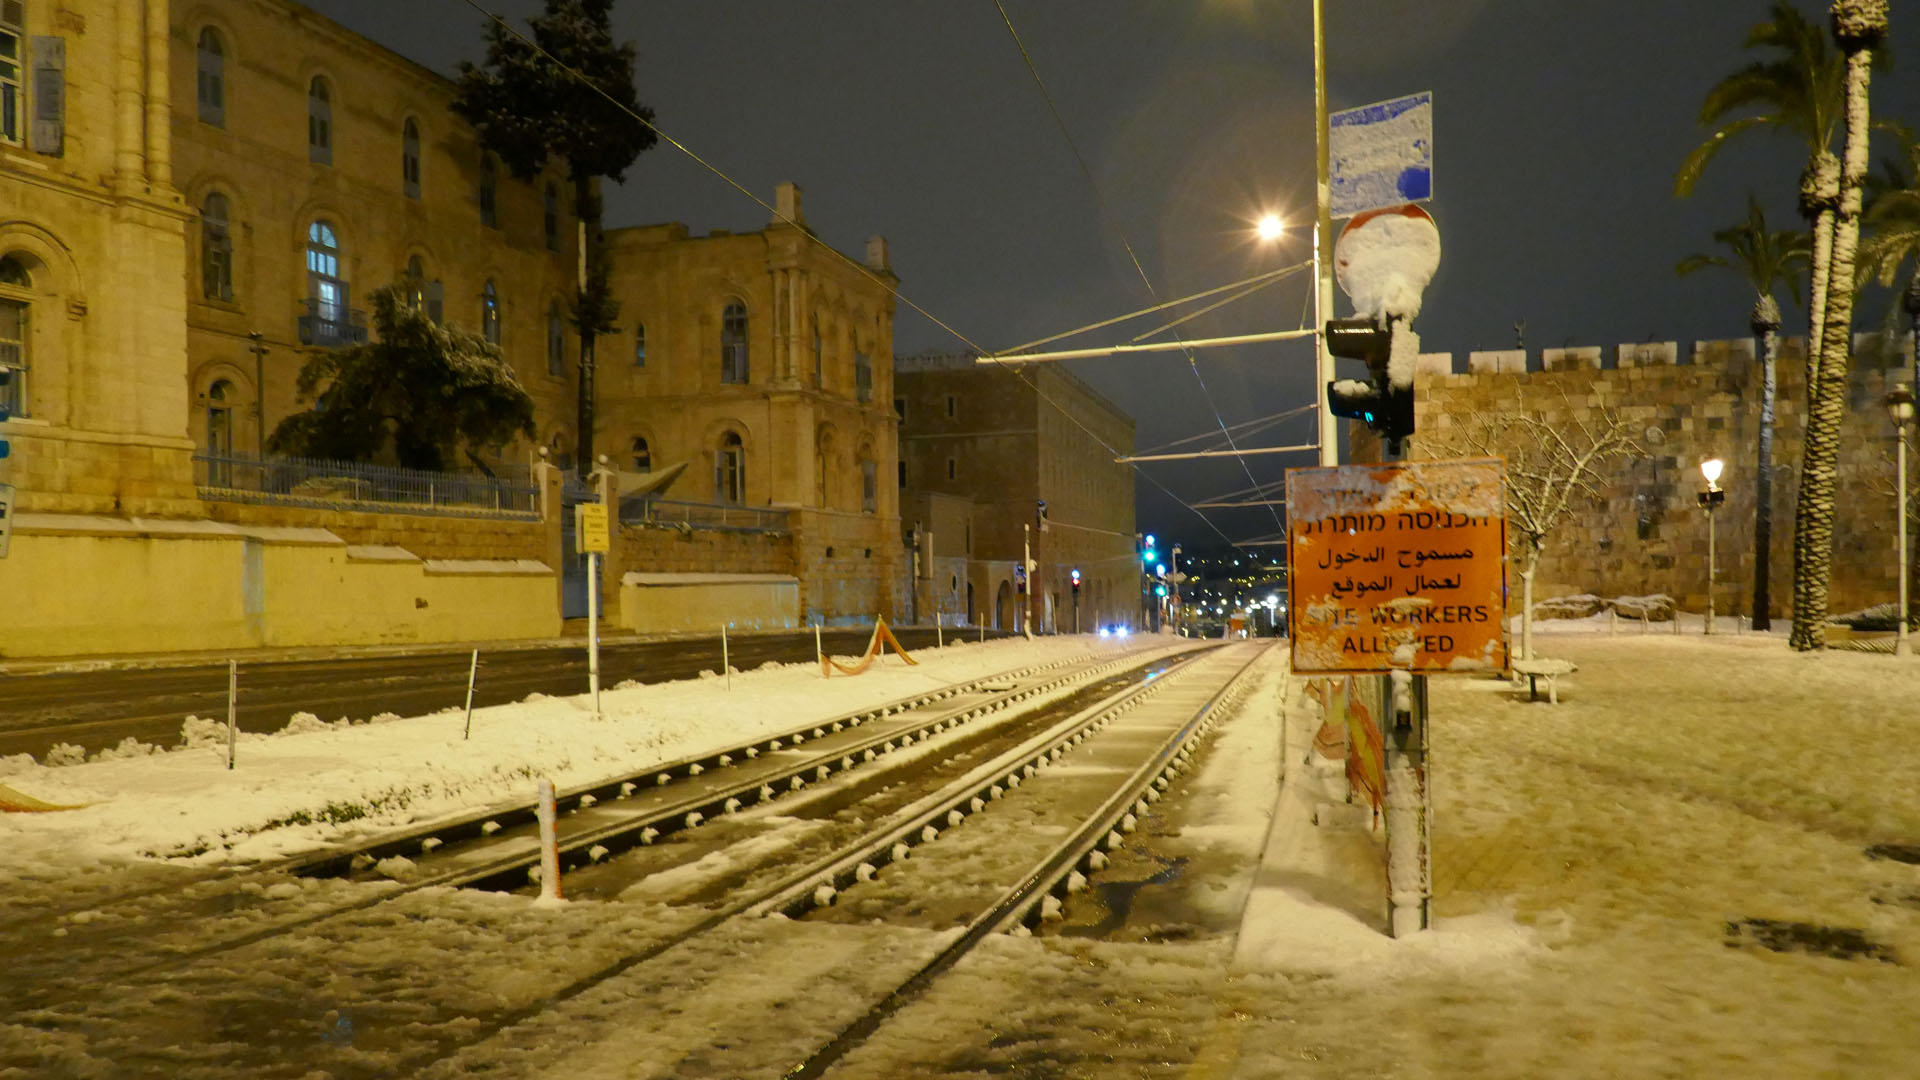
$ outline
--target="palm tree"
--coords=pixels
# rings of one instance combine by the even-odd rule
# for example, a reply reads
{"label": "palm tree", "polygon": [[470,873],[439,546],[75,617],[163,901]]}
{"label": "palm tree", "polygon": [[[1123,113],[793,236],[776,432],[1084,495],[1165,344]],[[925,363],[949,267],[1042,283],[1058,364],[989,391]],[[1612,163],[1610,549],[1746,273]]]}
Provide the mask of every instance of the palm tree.
{"label": "palm tree", "polygon": [[1800,209],[1809,224],[1811,258],[1809,290],[1808,385],[1812,386],[1822,341],[1833,216],[1838,195],[1838,165],[1830,150],[1841,120],[1846,69],[1842,56],[1829,48],[1824,30],[1784,0],[1770,4],[1770,18],[1750,29],[1743,47],[1772,53],[1728,75],[1709,90],[1699,112],[1700,123],[1714,130],[1686,159],[1675,177],[1675,193],[1682,198],[1690,196],[1705,167],[1730,139],[1747,131],[1771,130],[1798,136],[1809,150],[1809,163],[1801,180]]}
{"label": "palm tree", "polygon": [[619,305],[611,297],[602,242],[599,178],[623,181],[625,170],[657,141],[652,110],[638,103],[633,80],[636,51],[633,43],[615,44],[610,26],[611,0],[545,0],[543,13],[530,19],[531,42],[497,18],[487,24],[488,54],[484,68],[462,61],[454,112],[473,125],[483,146],[499,156],[517,178],[530,180],[555,158],[566,163],[581,227],[585,269],[572,315],[580,337],[577,462],[582,477],[593,467],[594,401],[594,342],[597,335],[613,331]]}
{"label": "palm tree", "polygon": [[1826,309],[1821,329],[1820,359],[1814,369],[1796,515],[1793,647],[1803,651],[1824,648],[1840,428],[1846,407],[1854,290],[1854,268],[1869,155],[1870,114],[1869,85],[1875,50],[1885,37],[1888,23],[1888,0],[1834,0],[1831,10],[1832,32],[1846,59],[1846,135],[1828,274]]}
{"label": "palm tree", "polygon": [[1758,436],[1752,618],[1754,630],[1770,629],[1770,563],[1772,520],[1772,451],[1776,389],[1776,363],[1780,314],[1774,293],[1782,284],[1790,287],[1809,260],[1809,239],[1802,231],[1770,231],[1760,202],[1749,192],[1749,212],[1745,222],[1714,232],[1713,238],[1732,252],[1732,256],[1692,254],[1677,264],[1676,273],[1682,277],[1710,266],[1736,270],[1758,295],[1749,322],[1760,342],[1759,352],[1763,374],[1761,412]]}

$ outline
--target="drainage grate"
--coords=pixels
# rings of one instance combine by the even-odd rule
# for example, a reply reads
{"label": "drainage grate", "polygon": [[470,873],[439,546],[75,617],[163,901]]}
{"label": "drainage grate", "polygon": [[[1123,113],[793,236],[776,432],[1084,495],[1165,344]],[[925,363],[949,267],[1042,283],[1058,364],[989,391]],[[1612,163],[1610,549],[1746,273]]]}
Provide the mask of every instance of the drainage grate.
{"label": "drainage grate", "polygon": [[1753,944],[1778,953],[1801,952],[1846,960],[1864,958],[1889,963],[1899,963],[1892,948],[1870,941],[1861,930],[1771,919],[1747,919],[1726,923],[1727,946],[1731,948]]}

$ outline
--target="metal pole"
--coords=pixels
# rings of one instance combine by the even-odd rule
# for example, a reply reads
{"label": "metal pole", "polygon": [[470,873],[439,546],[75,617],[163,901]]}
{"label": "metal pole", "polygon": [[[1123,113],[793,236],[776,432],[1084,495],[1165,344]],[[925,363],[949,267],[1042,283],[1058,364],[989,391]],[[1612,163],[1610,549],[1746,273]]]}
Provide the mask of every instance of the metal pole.
{"label": "metal pole", "polygon": [[589,629],[588,639],[589,679],[594,719],[601,719],[598,636],[599,592],[599,554],[589,551],[588,556],[589,579],[588,583]]}
{"label": "metal pole", "polygon": [[1716,573],[1716,534],[1714,518],[1714,508],[1711,502],[1707,505],[1707,514],[1709,521],[1709,574],[1705,626],[1704,633],[1710,635],[1714,633],[1714,588]]}
{"label": "metal pole", "polygon": [[227,716],[228,751],[227,768],[233,770],[235,763],[237,686],[237,660],[229,659],[229,686]]}
{"label": "metal pole", "polygon": [[541,867],[541,900],[556,901],[561,898],[559,864],[557,853],[555,794],[554,786],[550,780],[544,778],[538,782],[538,795],[537,818],[539,830]]}
{"label": "metal pole", "polygon": [[820,665],[822,671],[823,679],[828,674],[823,652],[821,634],[821,628],[820,623],[816,620],[814,627],[816,634],[816,658]]}
{"label": "metal pole", "polygon": [[1897,432],[1896,499],[1898,510],[1898,525],[1897,529],[1899,562],[1898,605],[1896,611],[1897,631],[1895,649],[1895,656],[1910,655],[1910,647],[1908,626],[1910,614],[1910,547],[1908,538],[1907,483],[1907,421],[1896,425]]}
{"label": "metal pole", "polygon": [[723,671],[725,675],[727,690],[731,689],[731,673],[730,656],[727,625],[723,624],[721,628],[721,634],[723,650]]}
{"label": "metal pole", "polygon": [[1030,526],[1023,523],[1023,547],[1022,574],[1025,584],[1025,597],[1022,606],[1026,609],[1020,615],[1025,638],[1032,639],[1033,598],[1035,586],[1031,553]]}
{"label": "metal pole", "polygon": [[1333,318],[1334,273],[1331,255],[1332,229],[1330,175],[1330,139],[1327,94],[1323,0],[1313,0],[1316,159],[1315,294],[1316,370],[1315,393],[1318,409],[1319,465],[1326,466],[1338,464],[1337,430],[1327,397],[1327,386],[1334,378],[1334,365],[1325,334],[1326,323]]}
{"label": "metal pole", "polygon": [[264,358],[268,351],[264,344],[264,334],[258,331],[251,331],[248,335],[252,343],[250,348],[255,360],[254,410],[256,415],[256,461],[264,464]]}
{"label": "metal pole", "polygon": [[474,688],[477,671],[477,661],[478,651],[476,647],[472,653],[466,694],[465,719],[465,732],[462,740],[470,739]]}

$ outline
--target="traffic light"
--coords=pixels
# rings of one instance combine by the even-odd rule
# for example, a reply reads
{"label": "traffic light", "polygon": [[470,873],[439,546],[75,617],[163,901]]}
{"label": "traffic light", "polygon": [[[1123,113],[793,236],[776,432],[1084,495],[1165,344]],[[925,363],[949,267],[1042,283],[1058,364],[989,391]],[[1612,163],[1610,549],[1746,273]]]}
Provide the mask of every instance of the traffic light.
{"label": "traffic light", "polygon": [[1073,569],[1070,574],[1070,580],[1071,588],[1076,595],[1079,591],[1081,586],[1081,572],[1077,569]]}
{"label": "traffic light", "polygon": [[1393,330],[1381,327],[1369,318],[1330,320],[1325,325],[1328,351],[1337,358],[1363,360],[1369,369],[1370,381],[1338,380],[1327,384],[1328,405],[1333,415],[1361,421],[1385,441],[1390,454],[1401,454],[1402,442],[1414,432],[1414,405],[1411,385],[1395,387],[1389,375]]}
{"label": "traffic light", "polygon": [[1163,597],[1167,596],[1167,589],[1165,585],[1156,586],[1155,594],[1159,597]]}

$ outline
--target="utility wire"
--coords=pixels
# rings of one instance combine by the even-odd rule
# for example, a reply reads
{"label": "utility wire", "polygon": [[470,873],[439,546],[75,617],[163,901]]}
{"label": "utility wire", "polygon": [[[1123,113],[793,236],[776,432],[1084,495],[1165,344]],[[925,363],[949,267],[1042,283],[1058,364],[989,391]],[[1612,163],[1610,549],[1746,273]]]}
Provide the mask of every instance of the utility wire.
{"label": "utility wire", "polygon": [[1188,296],[1155,304],[1149,307],[1001,350],[1002,354],[1014,354],[1026,352],[1034,347],[1110,326],[1234,289],[1265,282],[1295,273],[1311,263],[1301,263],[1269,271],[1235,282],[1213,288]]}
{"label": "utility wire", "polygon": [[[726,173],[613,96],[576,69],[564,63],[497,14],[484,8],[477,0],[459,0],[489,21],[494,23],[559,70],[599,96],[764,209],[833,256],[966,345],[976,355],[986,355],[988,351],[902,293],[896,284],[887,282],[866,265],[856,261],[783,214]],[[1031,388],[1038,399],[1061,414],[1116,458],[1124,454],[1060,403],[1048,396],[1042,388],[1015,366],[1003,366]],[[1130,465],[1134,472],[1198,518],[1230,546],[1235,543],[1212,519],[1139,466]]]}
{"label": "utility wire", "polygon": [[[1106,205],[1095,177],[1073,138],[1034,61],[1013,24],[1002,0],[993,1],[1025,64],[1040,91],[1055,122],[1092,192],[1096,206],[1121,242],[1139,276],[1152,296],[1157,299],[1158,293],[1133,248]],[[1190,369],[1201,388],[1203,397],[1240,463],[1249,482],[1256,482],[1245,458],[1238,455],[1238,449],[1199,370],[1192,350],[1183,350]],[[1271,511],[1277,528],[1284,529],[1277,512]]]}

